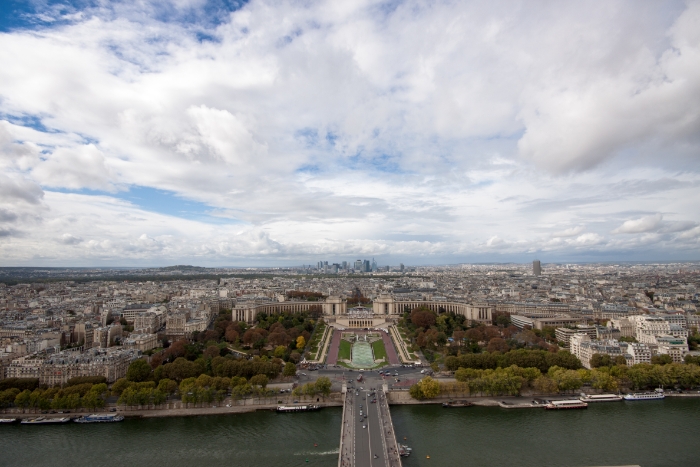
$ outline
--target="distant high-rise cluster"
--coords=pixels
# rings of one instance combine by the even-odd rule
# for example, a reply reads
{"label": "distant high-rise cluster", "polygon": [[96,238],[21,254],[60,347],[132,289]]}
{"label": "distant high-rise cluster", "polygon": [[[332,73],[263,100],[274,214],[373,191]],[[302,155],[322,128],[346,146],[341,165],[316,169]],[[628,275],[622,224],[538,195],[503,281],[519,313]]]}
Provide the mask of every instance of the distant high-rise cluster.
{"label": "distant high-rise cluster", "polygon": [[533,263],[533,272],[535,276],[540,276],[541,274],[541,264],[539,260],[534,260]]}
{"label": "distant high-rise cluster", "polygon": [[[402,263],[399,267],[383,266],[380,267],[374,257],[371,261],[369,260],[358,259],[353,262],[343,261],[342,262],[329,264],[328,261],[318,261],[315,266],[316,271],[323,273],[336,274],[340,272],[347,272],[362,273],[383,271],[388,272],[392,270],[403,272],[407,269],[405,267]],[[314,269],[314,266],[310,265],[309,264],[308,269]],[[304,265],[304,269],[308,268]]]}

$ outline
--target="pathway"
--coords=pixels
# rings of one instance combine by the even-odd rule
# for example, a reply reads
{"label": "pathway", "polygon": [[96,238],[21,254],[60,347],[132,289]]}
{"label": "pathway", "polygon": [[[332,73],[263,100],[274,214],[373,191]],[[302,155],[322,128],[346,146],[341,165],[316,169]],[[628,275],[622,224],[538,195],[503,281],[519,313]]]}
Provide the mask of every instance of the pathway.
{"label": "pathway", "polygon": [[401,363],[398,356],[394,345],[392,341],[390,336],[386,333],[382,331],[380,331],[387,354],[389,364],[394,365],[398,365]]}
{"label": "pathway", "polygon": [[339,347],[342,333],[340,331],[336,331],[333,335],[328,353],[328,356],[326,361],[327,365],[333,365],[337,364],[339,351]]}

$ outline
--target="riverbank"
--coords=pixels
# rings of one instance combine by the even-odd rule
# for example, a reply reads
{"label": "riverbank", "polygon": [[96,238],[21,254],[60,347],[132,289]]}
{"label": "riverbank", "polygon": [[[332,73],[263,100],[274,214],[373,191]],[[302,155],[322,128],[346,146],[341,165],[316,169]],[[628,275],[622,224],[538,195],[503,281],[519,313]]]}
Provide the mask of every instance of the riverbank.
{"label": "riverbank", "polygon": [[[167,404],[171,407],[152,408],[129,408],[109,406],[99,409],[82,409],[69,412],[48,414],[26,410],[22,413],[21,409],[7,409],[0,411],[3,417],[24,419],[37,417],[56,418],[83,415],[91,413],[103,413],[115,408],[117,413],[127,418],[152,418],[220,415],[250,413],[258,411],[273,411],[281,404],[277,402],[259,402],[255,400],[247,400],[227,408],[225,401],[222,406],[210,407],[183,407],[179,402]],[[471,397],[457,394],[428,400],[418,400],[411,398],[407,391],[393,391],[386,394],[390,406],[416,405],[438,405],[451,400],[467,400],[476,406],[489,407],[500,407],[499,402],[504,401],[515,404],[524,404],[533,399],[562,400],[578,398],[579,394],[564,395],[560,394],[532,394],[520,396],[493,396]],[[307,401],[301,400],[296,404],[290,401],[283,402],[283,404],[292,405],[314,404],[323,407],[342,407],[342,393],[333,393],[324,401]],[[700,398],[700,392],[669,393],[665,397],[680,398]]]}
{"label": "riverbank", "polygon": [[[179,406],[167,408],[128,408],[118,407],[115,413],[122,415],[126,418],[151,418],[218,415],[249,413],[260,411],[273,411],[281,404],[277,403],[264,403],[260,404],[240,405],[208,407],[183,407]],[[44,414],[40,412],[24,412],[26,413],[5,411],[2,416],[6,418],[17,418],[21,419],[34,418],[41,416],[47,418],[58,418],[68,416],[75,416],[93,413],[102,413],[109,412],[116,407],[103,407],[105,408],[90,410],[84,409],[62,413]],[[342,402],[335,401],[331,401],[321,402],[308,402],[302,401],[296,405],[314,404],[323,407],[342,407]]]}

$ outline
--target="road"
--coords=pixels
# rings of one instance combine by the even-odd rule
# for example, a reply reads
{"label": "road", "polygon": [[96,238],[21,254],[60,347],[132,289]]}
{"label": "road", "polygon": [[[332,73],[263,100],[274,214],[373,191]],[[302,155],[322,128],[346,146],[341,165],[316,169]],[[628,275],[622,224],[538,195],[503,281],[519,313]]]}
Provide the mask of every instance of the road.
{"label": "road", "polygon": [[345,403],[340,465],[344,467],[401,467],[401,462],[397,450],[397,445],[387,401],[381,387],[383,381],[378,375],[370,373],[364,373],[368,376],[361,383],[356,381],[349,385]]}

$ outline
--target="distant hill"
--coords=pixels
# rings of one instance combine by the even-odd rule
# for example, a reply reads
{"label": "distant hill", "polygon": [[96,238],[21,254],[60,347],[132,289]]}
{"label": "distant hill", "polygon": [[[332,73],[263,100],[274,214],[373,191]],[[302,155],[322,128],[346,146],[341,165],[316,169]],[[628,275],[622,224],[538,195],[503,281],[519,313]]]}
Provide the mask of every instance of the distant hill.
{"label": "distant hill", "polygon": [[208,270],[209,268],[193,266],[189,265],[177,265],[173,266],[157,268],[160,270],[167,271],[173,271],[177,270],[182,271],[193,271],[204,272]]}

